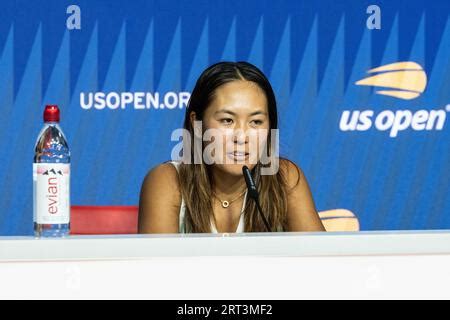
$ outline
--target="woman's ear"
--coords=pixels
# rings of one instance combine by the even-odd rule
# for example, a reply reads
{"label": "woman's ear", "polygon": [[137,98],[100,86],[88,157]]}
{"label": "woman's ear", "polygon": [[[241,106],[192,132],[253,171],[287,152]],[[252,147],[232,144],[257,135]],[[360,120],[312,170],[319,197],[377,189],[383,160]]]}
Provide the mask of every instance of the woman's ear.
{"label": "woman's ear", "polygon": [[194,127],[194,122],[196,119],[196,115],[195,111],[191,111],[189,116],[190,118],[191,126]]}
{"label": "woman's ear", "polygon": [[[195,136],[199,138],[203,137],[202,136],[202,128],[201,124],[199,125],[197,117],[195,112],[193,111],[192,111],[189,116],[190,116],[191,127],[193,128]],[[197,125],[196,123],[197,121]]]}

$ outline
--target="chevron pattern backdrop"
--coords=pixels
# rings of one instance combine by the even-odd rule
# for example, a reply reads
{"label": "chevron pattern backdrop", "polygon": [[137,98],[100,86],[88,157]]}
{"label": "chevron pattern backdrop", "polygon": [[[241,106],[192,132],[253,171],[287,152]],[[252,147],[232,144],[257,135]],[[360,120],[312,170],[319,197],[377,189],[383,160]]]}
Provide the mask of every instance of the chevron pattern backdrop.
{"label": "chevron pattern backdrop", "polygon": [[[143,92],[158,93],[163,105],[165,94],[191,91],[200,72],[209,65],[221,60],[246,60],[263,69],[273,85],[279,105],[281,155],[292,159],[303,169],[309,181],[318,211],[340,208],[351,210],[359,219],[362,230],[424,229],[450,229],[449,179],[450,175],[449,129],[450,93],[450,1],[375,1],[381,9],[381,30],[368,30],[366,8],[374,1],[244,1],[240,0],[182,1],[4,1],[0,6],[0,99],[1,105],[0,140],[0,235],[32,235],[32,171],[33,147],[42,124],[43,105],[50,103],[59,104],[62,116],[61,124],[72,151],[71,203],[81,205],[137,205],[142,178],[154,166],[169,159],[174,142],[170,140],[171,131],[182,126],[185,107],[137,109],[130,105],[123,109],[81,108],[79,94],[93,92]],[[417,98],[407,100],[377,93],[378,87],[355,85],[357,81],[371,76],[369,69],[405,61],[415,62],[426,74],[426,87]],[[414,114],[421,110],[429,119],[435,111],[439,118],[427,130],[419,125],[406,127],[393,135],[389,122],[403,119],[390,119],[399,109]],[[373,110],[372,125],[364,127],[360,116],[360,130],[347,128],[342,122],[343,114],[358,116],[358,111]],[[77,4],[81,10],[81,30],[69,30],[66,26],[67,6]],[[376,126],[375,116],[383,112],[387,116]]]}

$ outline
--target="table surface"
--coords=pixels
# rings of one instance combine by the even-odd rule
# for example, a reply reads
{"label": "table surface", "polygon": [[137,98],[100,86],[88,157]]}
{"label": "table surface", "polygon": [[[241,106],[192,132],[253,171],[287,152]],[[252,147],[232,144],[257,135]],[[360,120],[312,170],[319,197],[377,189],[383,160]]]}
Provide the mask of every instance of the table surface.
{"label": "table surface", "polygon": [[316,232],[312,233],[296,232],[273,233],[172,234],[97,236],[71,236],[64,238],[6,237],[0,237],[0,262],[15,261],[47,261],[125,259],[136,259],[152,257],[220,256],[276,256],[280,257],[297,256],[338,256],[426,254],[450,254],[450,230],[437,230],[435,231],[399,231],[377,232],[334,232],[330,233]]}
{"label": "table surface", "polygon": [[32,237],[0,237],[0,299],[220,299],[443,299],[450,299],[450,232],[445,230],[433,231],[358,232],[354,233],[272,233],[147,235],[101,236],[72,236],[61,239],[36,239]]}

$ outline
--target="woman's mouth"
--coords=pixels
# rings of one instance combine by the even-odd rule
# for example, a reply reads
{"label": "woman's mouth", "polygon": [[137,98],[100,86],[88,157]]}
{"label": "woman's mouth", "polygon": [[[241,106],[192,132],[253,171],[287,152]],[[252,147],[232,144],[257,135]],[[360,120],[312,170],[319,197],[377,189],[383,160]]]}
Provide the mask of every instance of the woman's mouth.
{"label": "woman's mouth", "polygon": [[227,153],[228,158],[229,158],[236,161],[243,161],[248,160],[249,156],[249,153],[247,152],[240,152],[237,151],[233,152]]}

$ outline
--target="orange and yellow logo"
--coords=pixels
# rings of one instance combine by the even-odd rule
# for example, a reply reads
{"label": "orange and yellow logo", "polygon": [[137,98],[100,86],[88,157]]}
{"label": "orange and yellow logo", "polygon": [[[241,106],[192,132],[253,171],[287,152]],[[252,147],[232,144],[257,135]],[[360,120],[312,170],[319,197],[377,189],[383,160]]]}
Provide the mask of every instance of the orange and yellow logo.
{"label": "orange and yellow logo", "polygon": [[386,89],[376,91],[377,94],[385,95],[407,100],[410,100],[419,97],[425,90],[427,83],[427,75],[421,66],[415,62],[408,61],[406,62],[398,62],[375,68],[368,71],[369,74],[378,73],[378,74],[370,76],[356,82],[356,85],[362,85],[386,88]]}

